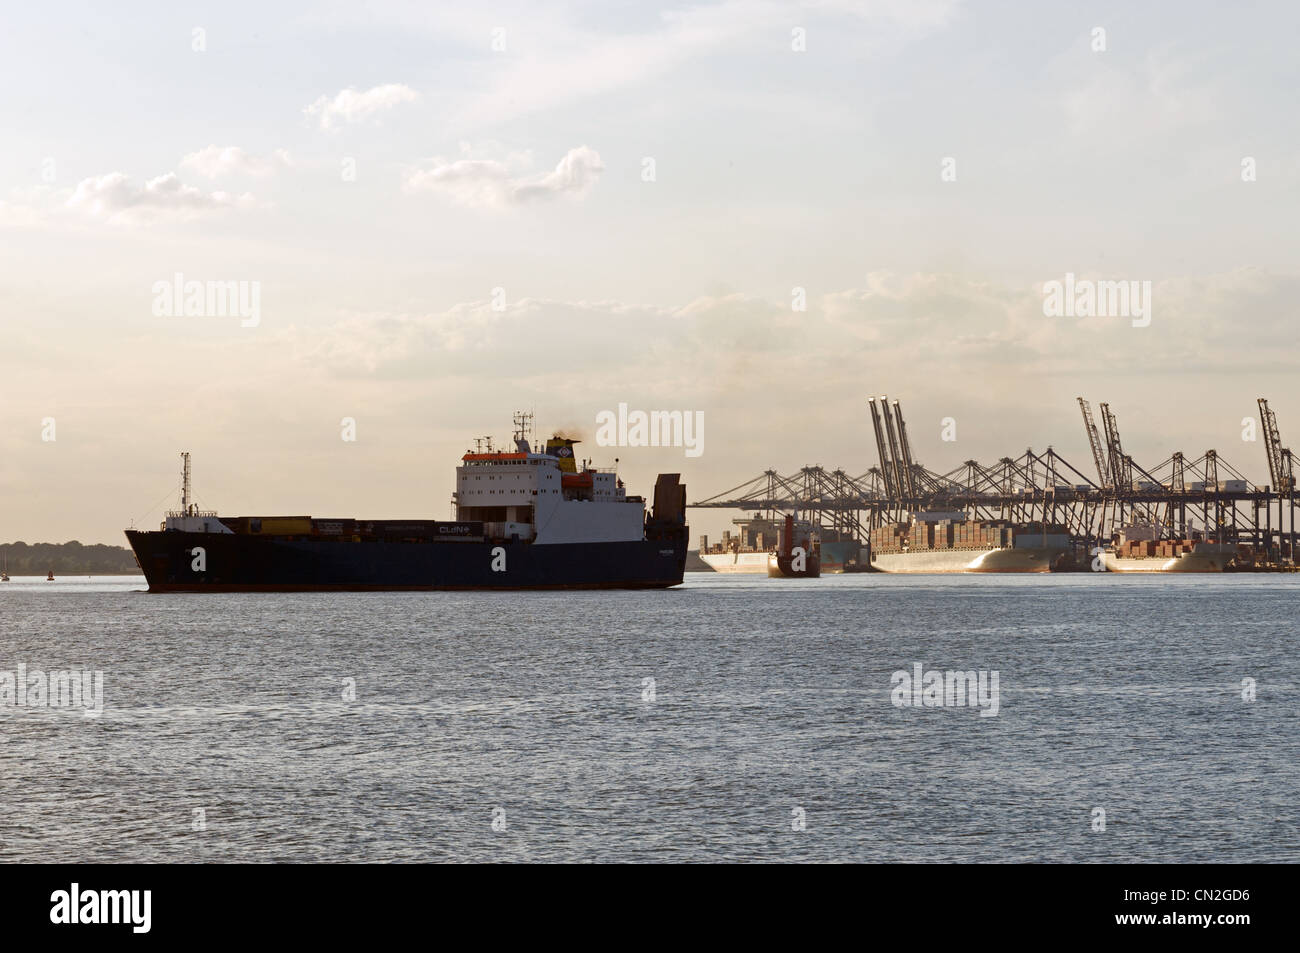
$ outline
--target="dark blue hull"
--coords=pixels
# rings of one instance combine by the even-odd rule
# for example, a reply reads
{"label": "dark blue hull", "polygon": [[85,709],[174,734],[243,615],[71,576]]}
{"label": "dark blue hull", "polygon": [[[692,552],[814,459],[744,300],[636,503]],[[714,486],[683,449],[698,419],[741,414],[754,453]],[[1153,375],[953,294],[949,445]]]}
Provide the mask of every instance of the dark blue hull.
{"label": "dark blue hull", "polygon": [[688,539],[683,524],[680,530],[630,542],[539,545],[521,542],[344,540],[309,537],[280,538],[234,534],[126,531],[126,535],[152,592],[438,590],[665,588],[682,583]]}

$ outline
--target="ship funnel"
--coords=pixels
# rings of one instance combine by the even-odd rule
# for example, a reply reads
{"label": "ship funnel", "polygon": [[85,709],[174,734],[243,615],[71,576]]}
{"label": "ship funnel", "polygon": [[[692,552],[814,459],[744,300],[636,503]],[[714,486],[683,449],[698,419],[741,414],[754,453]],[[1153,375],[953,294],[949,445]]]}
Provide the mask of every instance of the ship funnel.
{"label": "ship funnel", "polygon": [[545,451],[547,455],[555,457],[559,460],[559,469],[565,473],[577,473],[573,447],[579,441],[574,439],[555,436],[547,440]]}

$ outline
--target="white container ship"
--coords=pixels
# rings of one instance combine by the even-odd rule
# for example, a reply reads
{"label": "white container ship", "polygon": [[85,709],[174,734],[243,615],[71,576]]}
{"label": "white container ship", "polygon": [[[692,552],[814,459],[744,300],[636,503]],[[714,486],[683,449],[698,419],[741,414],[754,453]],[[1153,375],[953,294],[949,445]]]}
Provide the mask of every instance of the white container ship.
{"label": "white container ship", "polygon": [[910,521],[884,525],[875,531],[870,552],[870,569],[890,573],[1040,573],[1078,569],[1069,537],[1062,528],[1019,525],[1004,521],[966,520],[961,513],[917,513]]}
{"label": "white container ship", "polygon": [[1108,549],[1102,556],[1106,571],[1121,573],[1215,573],[1236,568],[1239,560],[1237,547],[1231,544],[1192,541],[1166,541],[1148,549]]}
{"label": "white container ship", "polygon": [[788,522],[794,545],[803,546],[807,552],[820,551],[820,530],[812,521],[790,517],[780,520],[761,517],[733,519],[737,530],[724,532],[721,541],[711,545],[707,536],[700,536],[699,558],[714,572],[768,575],[774,564],[771,557],[776,555]]}

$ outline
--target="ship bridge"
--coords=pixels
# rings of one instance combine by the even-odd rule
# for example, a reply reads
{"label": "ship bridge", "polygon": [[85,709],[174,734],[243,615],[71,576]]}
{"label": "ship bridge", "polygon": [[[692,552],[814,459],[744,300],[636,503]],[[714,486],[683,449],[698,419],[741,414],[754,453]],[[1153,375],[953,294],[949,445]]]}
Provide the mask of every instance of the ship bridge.
{"label": "ship bridge", "polygon": [[628,497],[614,470],[585,467],[579,472],[570,460],[525,449],[507,452],[479,450],[465,453],[457,470],[457,486],[453,497],[459,521],[483,521],[489,535],[533,541],[539,544],[634,541],[644,537],[645,505],[642,497]]}

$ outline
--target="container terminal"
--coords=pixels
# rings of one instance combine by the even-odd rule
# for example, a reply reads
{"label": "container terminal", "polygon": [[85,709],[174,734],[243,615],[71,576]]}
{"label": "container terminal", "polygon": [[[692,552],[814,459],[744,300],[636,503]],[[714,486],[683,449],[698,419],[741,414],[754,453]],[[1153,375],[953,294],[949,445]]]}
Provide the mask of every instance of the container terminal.
{"label": "container terminal", "polygon": [[1101,429],[1087,399],[1078,400],[1092,465],[1078,468],[1052,449],[1002,458],[990,466],[971,459],[944,473],[929,470],[914,459],[899,400],[868,398],[878,464],[859,476],[809,465],[784,476],[775,469],[691,506],[740,510],[743,514],[717,542],[701,536],[697,569],[730,572],[766,572],[768,554],[781,550],[782,525],[794,527],[819,558],[820,572],[1034,572],[1101,571],[1126,573],[1296,570],[1295,482],[1292,451],[1282,445],[1276,415],[1263,397],[1256,401],[1270,484],[1255,485],[1211,448],[1195,458],[1177,451],[1155,466],[1141,466],[1123,447],[1116,415],[1106,403],[1099,404]]}

